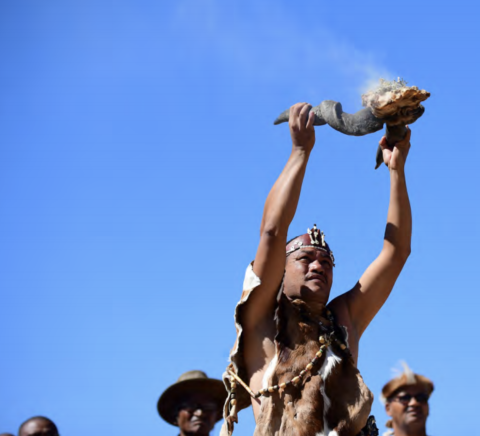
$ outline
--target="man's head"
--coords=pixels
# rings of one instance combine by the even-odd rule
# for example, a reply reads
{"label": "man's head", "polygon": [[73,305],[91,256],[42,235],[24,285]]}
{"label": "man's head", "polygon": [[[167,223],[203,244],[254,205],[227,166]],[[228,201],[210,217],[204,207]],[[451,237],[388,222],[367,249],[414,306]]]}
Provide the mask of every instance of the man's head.
{"label": "man's head", "polygon": [[429,406],[428,402],[429,396],[424,387],[418,385],[413,386],[406,386],[395,392],[392,396],[388,398],[385,408],[387,415],[391,417],[392,428],[401,428],[407,434],[418,434],[419,430],[425,429],[426,425],[426,420],[429,414]]}
{"label": "man's head", "polygon": [[190,435],[208,435],[213,428],[216,422],[219,418],[219,409],[217,401],[207,392],[193,392],[182,400],[177,408],[176,423],[181,430],[181,434]]}
{"label": "man's head", "polygon": [[45,417],[41,416],[37,416],[29,419],[22,424],[19,429],[18,436],[59,436],[58,430],[55,424],[49,419]]}
{"label": "man's head", "polygon": [[390,381],[383,387],[381,398],[385,405],[386,414],[392,418],[387,423],[387,427],[399,430],[401,429],[405,434],[420,434],[425,433],[426,421],[429,414],[429,398],[434,388],[433,383],[427,378],[418,374],[414,374],[408,366],[404,363],[404,372],[399,376]]}
{"label": "man's head", "polygon": [[324,239],[324,234],[314,225],[312,230],[308,229],[307,233],[297,237],[287,242],[286,249],[286,261],[283,293],[290,299],[301,299],[305,301],[327,304],[333,280],[334,256],[328,245]]}
{"label": "man's head", "polygon": [[180,427],[180,435],[197,436],[207,436],[213,428],[216,422],[222,418],[222,413],[223,405],[226,399],[227,393],[222,381],[208,378],[202,371],[188,371],[180,376],[177,382],[166,389],[160,398],[157,405],[160,416],[165,420],[171,424]]}

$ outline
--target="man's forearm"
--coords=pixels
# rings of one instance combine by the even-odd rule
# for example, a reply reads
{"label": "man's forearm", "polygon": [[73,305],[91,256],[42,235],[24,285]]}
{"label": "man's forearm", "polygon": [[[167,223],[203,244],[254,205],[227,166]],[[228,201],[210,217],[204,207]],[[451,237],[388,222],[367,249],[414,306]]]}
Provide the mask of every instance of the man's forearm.
{"label": "man's forearm", "polygon": [[251,314],[250,326],[254,327],[259,324],[257,320],[267,318],[271,320],[279,286],[283,278],[285,267],[285,245],[289,226],[295,214],[299,199],[308,160],[315,143],[314,114],[310,112],[311,106],[305,103],[298,103],[290,108],[289,128],[292,140],[292,152],[283,170],[275,183],[268,196],[265,204],[260,231],[260,239],[252,270],[261,279],[262,297],[256,304],[256,308]]}
{"label": "man's forearm", "polygon": [[310,152],[294,149],[291,154],[287,163],[281,174],[274,185],[267,198],[265,205],[261,227],[261,233],[268,233],[273,236],[283,235],[286,236],[290,224],[295,214],[299,199]]}
{"label": "man's forearm", "polygon": [[394,254],[406,259],[410,253],[412,226],[412,218],[409,198],[407,190],[404,167],[390,170],[390,201],[388,213],[384,244],[384,249],[392,250]]}

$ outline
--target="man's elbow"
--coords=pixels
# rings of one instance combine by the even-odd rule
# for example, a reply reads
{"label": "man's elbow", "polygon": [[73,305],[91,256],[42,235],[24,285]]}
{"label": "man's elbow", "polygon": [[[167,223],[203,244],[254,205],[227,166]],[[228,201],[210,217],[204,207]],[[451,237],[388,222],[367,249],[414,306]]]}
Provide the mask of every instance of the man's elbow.
{"label": "man's elbow", "polygon": [[390,262],[401,267],[406,263],[411,253],[411,245],[400,247],[395,247],[387,245],[384,249],[389,259],[390,257]]}
{"label": "man's elbow", "polygon": [[395,261],[403,266],[407,261],[411,253],[411,246],[409,245],[405,247],[400,247],[394,250],[394,257]]}
{"label": "man's elbow", "polygon": [[[280,223],[272,223],[266,222],[262,224],[260,234],[261,239],[270,240],[275,240],[281,238],[286,240],[286,231]],[[287,229],[288,232],[288,226]]]}

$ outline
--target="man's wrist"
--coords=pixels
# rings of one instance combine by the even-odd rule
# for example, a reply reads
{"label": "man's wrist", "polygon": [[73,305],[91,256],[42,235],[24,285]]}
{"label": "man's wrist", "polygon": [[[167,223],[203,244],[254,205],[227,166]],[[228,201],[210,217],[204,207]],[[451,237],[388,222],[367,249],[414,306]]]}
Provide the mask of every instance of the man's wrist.
{"label": "man's wrist", "polygon": [[305,148],[297,146],[294,143],[292,146],[292,151],[291,155],[294,156],[308,159],[310,155],[311,151],[312,150],[306,150]]}
{"label": "man's wrist", "polygon": [[405,179],[405,169],[404,165],[400,165],[393,168],[389,168],[391,176],[401,179]]}

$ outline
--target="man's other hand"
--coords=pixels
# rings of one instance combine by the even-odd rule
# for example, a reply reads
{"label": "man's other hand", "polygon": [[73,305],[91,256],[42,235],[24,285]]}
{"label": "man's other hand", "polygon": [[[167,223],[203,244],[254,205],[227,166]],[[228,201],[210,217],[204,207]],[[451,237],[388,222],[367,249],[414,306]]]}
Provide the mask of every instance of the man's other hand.
{"label": "man's other hand", "polygon": [[405,164],[408,153],[409,153],[411,132],[410,128],[406,125],[406,130],[407,130],[405,138],[401,141],[396,143],[393,147],[389,147],[387,142],[385,136],[382,137],[379,143],[382,149],[384,162],[390,170],[396,170],[403,169]]}
{"label": "man's other hand", "polygon": [[315,115],[311,110],[312,106],[306,103],[297,103],[290,108],[289,121],[289,126],[292,139],[293,149],[296,150],[301,150],[310,153],[314,146],[315,142],[315,131],[313,126]]}

